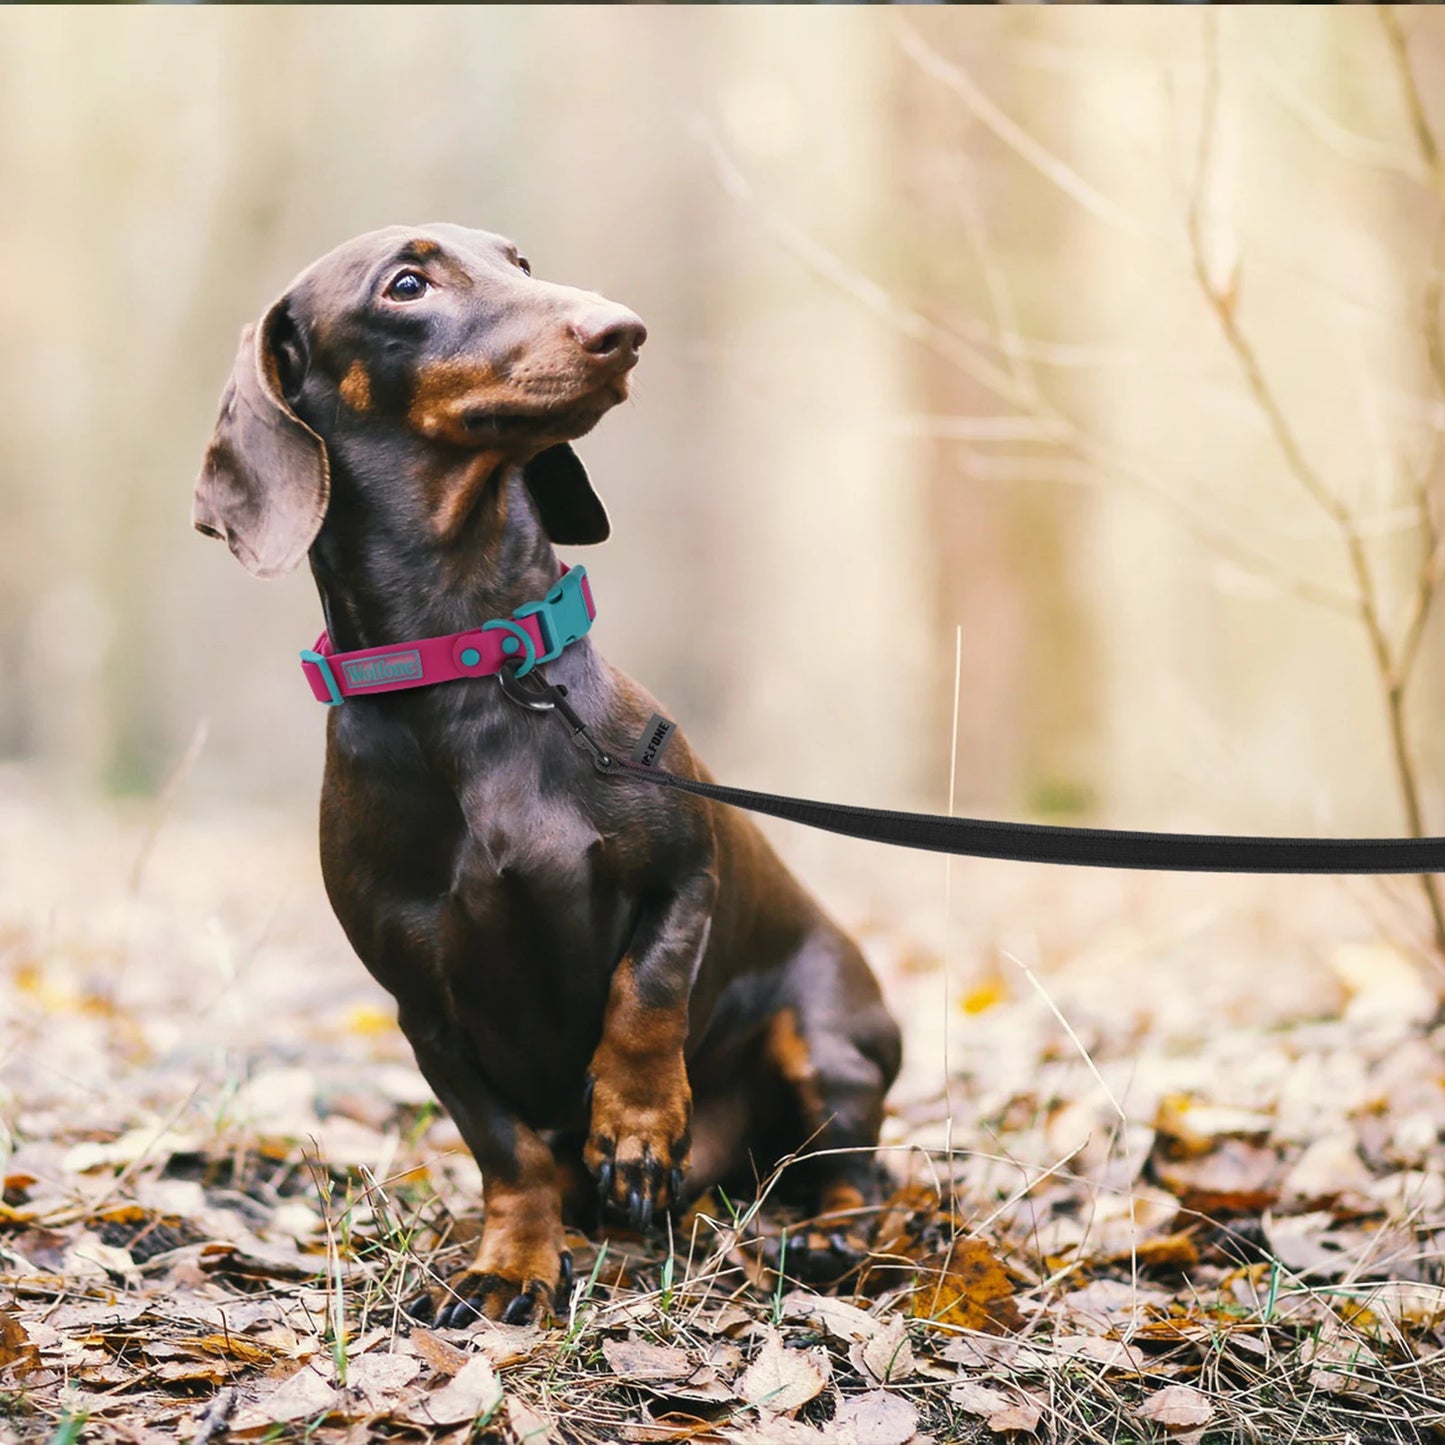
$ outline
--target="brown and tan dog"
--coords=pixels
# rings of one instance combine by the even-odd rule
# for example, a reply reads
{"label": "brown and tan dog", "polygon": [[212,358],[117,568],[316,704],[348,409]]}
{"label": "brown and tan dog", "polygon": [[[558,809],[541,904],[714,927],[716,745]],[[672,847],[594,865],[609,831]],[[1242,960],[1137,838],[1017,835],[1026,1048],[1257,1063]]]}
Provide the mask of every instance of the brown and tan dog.
{"label": "brown and tan dog", "polygon": [[[749,819],[723,806],[596,772],[563,730],[513,705],[490,677],[353,700],[330,710],[320,848],[329,898],[358,955],[395,998],[418,1063],[483,1172],[484,1231],[476,1261],[438,1304],[439,1323],[550,1313],[570,1278],[562,1211],[622,1213],[639,1227],[715,1182],[743,1190],[795,1150],[817,1214],[838,1221],[876,1195],[875,1147],[900,1037],[862,955],[793,878]],[[306,269],[243,338],[195,493],[194,522],[262,578],[284,574],[308,555],[333,645],[344,651],[474,628],[544,594],[560,572],[552,545],[602,542],[608,518],[570,445],[624,397],[646,331],[637,316],[597,295],[536,279],[511,243],[483,231],[435,225],[377,231],[347,242]],[[583,639],[547,667],[603,743],[625,754],[657,705]],[[673,772],[707,776],[680,737],[666,759]]]}

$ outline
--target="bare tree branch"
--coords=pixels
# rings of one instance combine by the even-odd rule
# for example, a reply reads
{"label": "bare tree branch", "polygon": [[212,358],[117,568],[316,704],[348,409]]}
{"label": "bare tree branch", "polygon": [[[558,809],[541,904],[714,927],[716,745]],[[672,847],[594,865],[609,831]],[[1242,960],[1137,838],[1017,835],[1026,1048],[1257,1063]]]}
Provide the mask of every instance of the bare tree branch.
{"label": "bare tree branch", "polygon": [[932,350],[1000,399],[1021,410],[1028,410],[1033,399],[1011,374],[980,353],[975,346],[893,297],[884,287],[840,263],[840,259],[787,219],[759,205],[754,188],[718,141],[711,128],[700,124],[697,131],[709,151],[721,183],[732,198],[752,205],[770,231],[815,272],[887,322],[900,333]]}
{"label": "bare tree branch", "polygon": [[1077,173],[997,106],[977,85],[961,66],[939,54],[910,26],[899,21],[897,31],[902,49],[920,68],[956,93],[976,119],[1039,173],[1096,219],[1134,236],[1149,236],[1151,231]]}
{"label": "bare tree branch", "polygon": [[957,192],[963,215],[965,231],[985,280],[1001,345],[1008,359],[1016,382],[1031,399],[1031,405],[1037,410],[1041,400],[1037,379],[1022,344],[1016,307],[1002,267],[998,263],[978,203],[975,185],[964,183]]}
{"label": "bare tree branch", "polygon": [[1405,107],[1417,148],[1437,204],[1437,214],[1424,299],[1423,330],[1431,371],[1441,395],[1445,397],[1445,337],[1442,333],[1441,301],[1445,298],[1445,165],[1410,58],[1408,44],[1393,5],[1380,6],[1378,12],[1398,73]]}
{"label": "bare tree branch", "polygon": [[1356,165],[1404,176],[1417,181],[1424,179],[1424,173],[1415,158],[1391,144],[1358,133],[1343,125],[1294,86],[1288,83],[1278,67],[1267,63],[1260,53],[1252,53],[1249,58],[1252,69],[1264,86],[1310,133],[1320,144],[1344,160]]}

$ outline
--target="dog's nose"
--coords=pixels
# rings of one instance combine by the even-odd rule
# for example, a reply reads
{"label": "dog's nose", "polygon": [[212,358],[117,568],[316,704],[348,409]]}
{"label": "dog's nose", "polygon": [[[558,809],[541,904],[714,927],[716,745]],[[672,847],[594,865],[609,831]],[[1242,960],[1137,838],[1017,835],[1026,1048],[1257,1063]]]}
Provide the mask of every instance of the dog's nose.
{"label": "dog's nose", "polygon": [[574,321],[572,325],[573,332],[586,352],[603,359],[620,359],[627,355],[635,355],[647,338],[647,329],[639,317],[625,307],[610,305],[596,308]]}

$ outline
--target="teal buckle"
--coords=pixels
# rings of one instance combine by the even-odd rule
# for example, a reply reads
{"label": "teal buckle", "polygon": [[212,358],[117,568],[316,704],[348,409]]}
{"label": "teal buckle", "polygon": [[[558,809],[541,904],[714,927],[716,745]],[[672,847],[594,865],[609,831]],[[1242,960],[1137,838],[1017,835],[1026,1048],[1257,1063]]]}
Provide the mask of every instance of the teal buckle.
{"label": "teal buckle", "polygon": [[325,655],[309,649],[303,649],[300,653],[301,661],[317,665],[330,694],[330,699],[323,704],[332,707],[341,705],[345,700],[341,693],[328,659]]}
{"label": "teal buckle", "polygon": [[[536,663],[548,662],[559,656],[565,647],[578,640],[589,631],[592,620],[589,615],[582,585],[586,570],[580,566],[574,566],[566,572],[540,602],[525,605],[515,610],[512,616],[517,620],[536,614],[546,651],[534,658]],[[529,670],[532,664],[531,660],[526,667],[518,672]]]}

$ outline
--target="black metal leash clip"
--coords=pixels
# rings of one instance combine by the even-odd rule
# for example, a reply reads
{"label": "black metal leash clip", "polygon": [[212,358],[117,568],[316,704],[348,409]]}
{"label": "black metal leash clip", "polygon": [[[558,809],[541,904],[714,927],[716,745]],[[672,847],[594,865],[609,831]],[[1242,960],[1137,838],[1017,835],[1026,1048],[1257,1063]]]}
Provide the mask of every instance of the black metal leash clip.
{"label": "black metal leash clip", "polygon": [[527,709],[540,712],[555,711],[571,732],[572,741],[588,755],[599,772],[614,773],[621,771],[620,763],[591,735],[588,726],[566,699],[567,688],[551,683],[536,666],[521,677],[516,673],[520,663],[504,663],[497,675],[502,692],[511,701]]}

